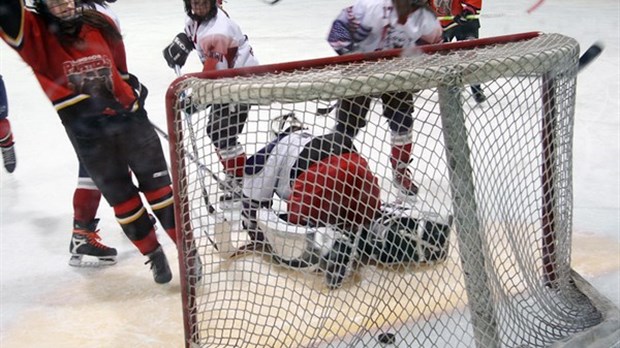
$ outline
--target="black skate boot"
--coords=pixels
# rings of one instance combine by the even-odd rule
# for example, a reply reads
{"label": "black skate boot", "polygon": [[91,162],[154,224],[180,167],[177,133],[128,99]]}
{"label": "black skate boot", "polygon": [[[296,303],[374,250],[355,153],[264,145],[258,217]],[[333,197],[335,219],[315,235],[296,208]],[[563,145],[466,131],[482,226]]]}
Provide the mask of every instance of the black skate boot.
{"label": "black skate boot", "polygon": [[[112,265],[116,263],[117,250],[100,243],[99,230],[96,229],[99,219],[95,219],[86,224],[74,220],[74,228],[70,245],[70,249],[71,257],[69,261],[69,266],[80,267],[96,267],[108,265]],[[95,258],[95,261],[83,260],[84,255],[90,259]]]}
{"label": "black skate boot", "polygon": [[2,153],[2,155],[4,166],[7,171],[7,172],[11,173],[15,170],[16,166],[16,159],[14,147],[14,143],[10,144],[12,145],[4,146],[0,146],[0,149]]}
{"label": "black skate boot", "polygon": [[168,283],[172,278],[172,274],[165,254],[161,246],[160,246],[152,252],[146,255],[150,259],[144,263],[149,264],[152,271],[155,282],[161,284]]}

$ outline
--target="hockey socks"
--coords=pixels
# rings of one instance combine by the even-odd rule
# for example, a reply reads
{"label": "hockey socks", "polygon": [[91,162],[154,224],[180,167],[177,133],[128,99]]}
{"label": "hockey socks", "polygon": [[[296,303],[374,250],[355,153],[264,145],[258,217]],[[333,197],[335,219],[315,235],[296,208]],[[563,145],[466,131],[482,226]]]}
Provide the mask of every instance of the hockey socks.
{"label": "hockey socks", "polygon": [[6,118],[2,118],[4,119],[0,119],[0,151],[2,154],[3,163],[5,168],[7,172],[11,173],[15,170],[16,166],[16,160],[13,137],[9,120]]}
{"label": "hockey socks", "polygon": [[153,212],[170,238],[176,244],[177,239],[176,236],[173,197],[171,186],[166,186],[153,191],[143,192]]}

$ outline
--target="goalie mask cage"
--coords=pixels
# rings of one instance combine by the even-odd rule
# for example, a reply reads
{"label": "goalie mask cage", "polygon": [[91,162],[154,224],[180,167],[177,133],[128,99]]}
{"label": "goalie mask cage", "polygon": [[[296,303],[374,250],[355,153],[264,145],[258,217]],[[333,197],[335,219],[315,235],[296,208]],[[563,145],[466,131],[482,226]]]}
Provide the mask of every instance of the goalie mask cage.
{"label": "goalie mask cage", "polygon": [[[572,193],[572,145],[579,49],[576,40],[560,35],[534,32],[422,47],[416,52],[388,51],[186,75],[174,81],[167,94],[168,127],[175,199],[186,347],[383,347],[389,335],[378,339],[381,333],[394,333],[392,347],[483,347],[612,346],[618,342],[618,309],[571,269]],[[237,209],[223,209],[219,200],[226,177],[207,130],[212,104],[251,105],[239,142],[250,156],[273,138],[271,130],[284,114],[294,113],[314,135],[333,132],[339,105],[328,113],[316,112],[343,99],[351,100],[364,95],[371,99],[366,124],[355,137],[355,145],[379,180],[383,203],[403,202],[428,216],[449,216],[452,221],[447,257],[429,262],[377,263],[349,262],[342,286],[333,290],[325,285],[321,270],[290,267],[279,263],[264,250],[247,251],[230,258],[230,248],[243,246],[249,241]],[[390,149],[402,134],[392,131],[383,113],[382,95],[405,96],[414,104],[410,172],[420,189],[416,198],[403,197],[394,184]],[[479,106],[474,103],[469,86],[481,83],[489,99]],[[288,250],[294,254],[299,240],[291,240]],[[275,199],[272,209],[283,209],[282,201]],[[186,113],[190,101],[194,109]]]}

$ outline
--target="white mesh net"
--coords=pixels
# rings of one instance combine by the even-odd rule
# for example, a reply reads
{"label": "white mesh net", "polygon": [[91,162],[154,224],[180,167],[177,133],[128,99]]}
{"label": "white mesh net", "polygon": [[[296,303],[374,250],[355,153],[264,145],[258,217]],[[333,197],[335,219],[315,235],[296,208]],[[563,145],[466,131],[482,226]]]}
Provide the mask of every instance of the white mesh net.
{"label": "white mesh net", "polygon": [[[183,236],[182,261],[187,344],[203,347],[382,347],[377,335],[383,332],[395,333],[395,347],[544,347],[585,332],[604,321],[604,312],[575,285],[582,280],[571,272],[572,144],[576,76],[579,48],[574,39],[554,34],[542,34],[526,40],[496,43],[455,50],[449,46],[432,53],[311,67],[301,66],[272,72],[214,79],[186,78],[173,87],[176,102],[169,113],[173,145],[172,160],[178,211],[178,232]],[[273,139],[273,123],[292,113],[314,138],[338,132],[351,138],[354,150],[368,162],[367,168],[376,178],[382,204],[372,223],[352,228],[324,220],[310,226],[283,220],[277,214],[292,213],[287,197],[274,196],[268,204],[254,201],[247,180],[270,170],[268,157],[246,163],[246,180],[231,178],[229,159],[253,155]],[[310,156],[301,171],[295,169],[305,145],[294,151],[290,142],[287,149],[292,170],[277,179],[292,188],[302,171],[312,169],[327,156]],[[481,85],[487,100],[479,105],[472,96],[471,86]],[[346,186],[337,186],[352,201],[362,196]],[[342,154],[353,150],[338,151],[339,144],[318,149]],[[252,216],[243,223],[244,208]],[[270,188],[253,182],[257,190]],[[415,194],[407,179],[418,187]],[[276,159],[280,149],[269,154]]]}

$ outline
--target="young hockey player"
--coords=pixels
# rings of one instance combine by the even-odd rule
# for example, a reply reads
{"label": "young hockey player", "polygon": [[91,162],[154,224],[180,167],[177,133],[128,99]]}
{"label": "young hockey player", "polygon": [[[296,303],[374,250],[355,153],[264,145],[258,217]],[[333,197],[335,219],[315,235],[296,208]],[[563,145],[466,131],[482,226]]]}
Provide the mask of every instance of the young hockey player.
{"label": "young hockey player", "polygon": [[[11,47],[31,66],[43,89],[56,109],[68,136],[81,162],[109,204],[113,207],[117,220],[126,235],[143,255],[147,256],[156,283],[168,283],[172,277],[168,262],[155,233],[153,223],[146,212],[139,194],[143,193],[163,227],[172,239],[176,240],[171,182],[160,141],[143,107],[146,91],[134,75],[128,74],[124,45],[117,27],[105,16],[96,11],[81,8],[72,0],[34,0],[35,11],[27,10],[22,0],[0,0],[0,25],[2,38]],[[134,185],[128,167],[136,177],[140,187]]]}
{"label": "young hockey player", "polygon": [[[187,16],[184,31],[178,34],[174,39],[163,51],[164,58],[171,68],[181,67],[185,64],[187,57],[192,50],[196,49],[199,58],[203,65],[203,71],[209,71],[258,65],[247,37],[240,28],[219,6],[222,1],[212,0],[183,0]],[[207,128],[207,132],[213,143],[227,176],[227,181],[223,188],[233,188],[233,192],[229,192],[219,199],[226,200],[238,198],[241,178],[246,157],[244,148],[238,141],[238,135],[242,132],[248,115],[249,105],[237,104],[217,104],[211,106]],[[194,110],[188,110],[190,115]]]}
{"label": "young hockey player", "polygon": [[[343,10],[333,23],[328,36],[328,42],[338,54],[368,52],[398,48],[411,48],[417,45],[438,43],[442,41],[442,31],[439,22],[424,0],[357,0],[353,5]],[[383,115],[388,119],[392,142],[391,159],[395,184],[405,195],[416,196],[418,189],[412,179],[409,167],[411,161],[413,113],[413,97],[411,92],[395,92],[379,96],[384,106]],[[340,100],[338,109],[336,131],[341,132],[353,137],[358,133],[359,129],[365,126],[371,100],[367,95],[353,98]]]}
{"label": "young hockey player", "polygon": [[[71,255],[69,265],[77,267],[96,267],[104,265],[112,265],[116,263],[117,250],[102,243],[97,226],[100,220],[96,218],[97,211],[101,200],[101,193],[93,181],[85,167],[78,158],[79,163],[78,174],[78,182],[73,197],[73,227],[69,250]],[[83,0],[82,5],[84,9],[88,9],[95,10],[105,15],[112,20],[120,33],[120,23],[116,15],[108,8],[107,3],[112,3],[117,0]],[[93,257],[98,260],[95,262],[86,260],[85,256],[88,258]]]}
{"label": "young hockey player", "polygon": [[[377,179],[368,167],[368,163],[355,149],[351,138],[341,133],[314,136],[303,129],[297,121],[290,127],[276,135],[275,139],[247,160],[243,184],[244,206],[243,210],[244,224],[255,244],[263,244],[278,263],[295,268],[302,268],[317,265],[325,274],[327,286],[333,289],[340,287],[355,256],[366,262],[371,261],[383,263],[424,262],[440,261],[446,257],[450,219],[442,223],[429,221],[423,216],[413,217],[410,211],[382,209],[381,192]],[[280,215],[272,209],[274,194],[286,203],[287,211]],[[303,250],[295,255],[291,255],[291,250]]]}
{"label": "young hockey player", "polygon": [[0,74],[0,149],[4,166],[7,172],[12,173],[16,167],[16,160],[13,137],[10,123],[8,119],[8,100],[4,82]]}
{"label": "young hockey player", "polygon": [[[482,4],[482,0],[432,0],[431,6],[437,15],[443,28],[443,36],[445,42],[450,42],[454,39],[461,41],[479,38],[479,33],[480,23],[479,18]],[[471,90],[476,103],[481,103],[487,100],[480,85],[472,85]]]}

